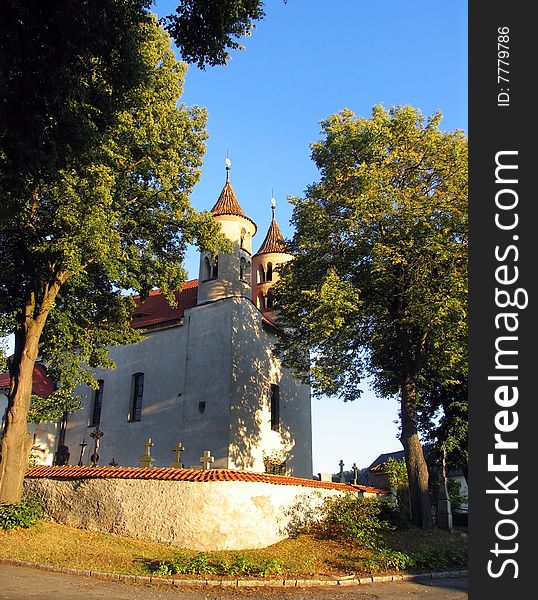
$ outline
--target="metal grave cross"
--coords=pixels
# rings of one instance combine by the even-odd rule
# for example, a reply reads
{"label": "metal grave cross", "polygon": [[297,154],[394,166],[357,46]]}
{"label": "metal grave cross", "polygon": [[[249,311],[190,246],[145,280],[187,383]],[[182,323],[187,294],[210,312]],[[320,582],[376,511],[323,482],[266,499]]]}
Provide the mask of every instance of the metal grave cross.
{"label": "metal grave cross", "polygon": [[154,445],[151,440],[152,439],[148,437],[144,445],[145,449],[145,454],[139,458],[139,467],[144,468],[149,468],[154,466],[155,459],[151,457],[151,449]]}
{"label": "metal grave cross", "polygon": [[181,453],[186,450],[185,449],[185,448],[181,442],[177,442],[176,445],[173,450],[175,452],[176,456],[174,462],[171,463],[170,467],[173,468],[183,468],[183,465],[181,461]]}
{"label": "metal grave cross", "polygon": [[92,462],[92,466],[96,466],[99,460],[99,456],[98,452],[100,443],[100,439],[104,434],[99,428],[99,426],[97,426],[90,435],[94,440],[94,451],[91,457],[90,457]]}
{"label": "metal grave cross", "polygon": [[83,438],[83,441],[79,445],[81,448],[79,459],[79,460],[77,464],[79,466],[83,466],[83,459],[86,447],[87,447],[87,444],[85,438]]}
{"label": "metal grave cross", "polygon": [[210,451],[204,451],[203,455],[200,459],[200,463],[202,464],[202,470],[206,470],[211,468],[211,464],[215,460]]}
{"label": "metal grave cross", "polygon": [[344,469],[343,471],[344,465],[343,459],[342,461],[341,459],[339,463],[340,469],[340,482],[345,482],[344,473]]}

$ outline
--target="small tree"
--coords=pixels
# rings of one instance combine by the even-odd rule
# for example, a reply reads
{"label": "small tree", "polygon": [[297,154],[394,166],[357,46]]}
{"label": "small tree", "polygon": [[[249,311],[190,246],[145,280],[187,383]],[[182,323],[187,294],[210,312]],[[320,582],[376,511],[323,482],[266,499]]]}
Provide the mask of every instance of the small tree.
{"label": "small tree", "polygon": [[411,515],[410,511],[409,492],[409,485],[406,466],[405,459],[397,460],[389,456],[383,467],[388,479],[389,485],[392,492],[395,493],[399,512],[401,517],[404,521],[408,521]]}

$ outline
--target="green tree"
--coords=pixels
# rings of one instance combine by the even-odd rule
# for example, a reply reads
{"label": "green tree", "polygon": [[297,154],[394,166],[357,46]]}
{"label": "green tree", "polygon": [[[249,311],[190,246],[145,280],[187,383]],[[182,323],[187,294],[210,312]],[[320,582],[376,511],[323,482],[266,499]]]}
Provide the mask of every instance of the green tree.
{"label": "green tree", "polygon": [[77,158],[44,173],[35,171],[26,186],[2,187],[2,219],[0,223],[0,260],[5,268],[0,286],[0,325],[4,333],[15,333],[14,355],[9,364],[11,381],[5,430],[1,439],[0,502],[18,502],[31,444],[26,428],[31,395],[33,366],[39,354],[61,387],[50,399],[61,403],[79,382],[94,383],[86,367],[110,366],[107,351],[109,345],[136,341],[137,335],[130,327],[133,303],[121,295],[121,290],[132,289],[144,295],[158,285],[172,301],[172,291],[179,288],[187,276],[182,264],[188,242],[215,252],[226,243],[210,213],[195,213],[187,198],[198,178],[204,148],[206,112],[202,109],[179,105],[186,66],[176,60],[167,34],[151,18],[145,22],[140,54],[146,74],[141,83],[127,94],[128,109],[117,112],[114,126],[100,136],[100,143],[77,154]]}
{"label": "green tree", "polygon": [[425,440],[436,450],[436,460],[440,465],[444,454],[448,466],[462,471],[467,482],[468,479],[468,394],[467,377],[462,375],[454,381],[443,385],[434,380],[426,380],[420,394],[419,413],[419,428]]}
{"label": "green tree", "polygon": [[406,464],[404,459],[399,460],[389,457],[382,467],[387,476],[391,491],[395,493],[401,518],[405,521],[409,519],[410,515],[409,496],[409,485]]}
{"label": "green tree", "polygon": [[322,124],[322,139],[313,145],[312,156],[321,174],[320,181],[307,187],[305,198],[292,198],[295,233],[289,247],[296,258],[280,269],[281,280],[276,287],[276,300],[289,333],[278,348],[288,366],[313,386],[316,394],[338,395],[348,401],[361,395],[361,378],[370,375],[377,393],[400,396],[401,440],[404,449],[409,480],[411,512],[414,523],[429,528],[433,522],[428,495],[428,472],[417,428],[418,393],[422,378],[427,373],[443,384],[453,381],[456,373],[463,373],[466,354],[467,236],[467,140],[461,131],[446,133],[439,130],[440,112],[426,119],[413,107],[396,107],[388,110],[376,105],[370,119],[356,117],[349,109],[332,116]]}

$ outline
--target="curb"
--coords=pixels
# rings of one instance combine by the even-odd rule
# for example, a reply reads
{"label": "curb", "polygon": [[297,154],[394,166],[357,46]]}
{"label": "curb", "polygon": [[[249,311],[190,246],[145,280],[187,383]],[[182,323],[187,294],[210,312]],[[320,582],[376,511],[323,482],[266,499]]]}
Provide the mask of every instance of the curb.
{"label": "curb", "polygon": [[468,570],[461,570],[415,574],[387,575],[355,578],[313,579],[278,579],[258,580],[239,579],[233,580],[223,579],[219,580],[201,579],[173,579],[156,576],[150,576],[128,575],[64,567],[57,567],[52,565],[6,558],[0,558],[0,564],[32,568],[49,572],[62,573],[125,583],[154,584],[177,587],[188,586],[207,587],[292,587],[341,586],[365,585],[373,583],[464,577],[468,576]]}

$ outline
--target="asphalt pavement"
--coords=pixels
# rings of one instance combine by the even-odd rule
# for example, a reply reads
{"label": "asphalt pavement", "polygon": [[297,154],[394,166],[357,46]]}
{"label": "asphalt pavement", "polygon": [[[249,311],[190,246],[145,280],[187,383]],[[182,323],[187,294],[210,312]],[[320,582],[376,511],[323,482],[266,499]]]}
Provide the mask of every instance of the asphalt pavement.
{"label": "asphalt pavement", "polygon": [[0,564],[0,600],[158,600],[265,600],[269,599],[296,600],[412,600],[416,599],[437,600],[462,600],[468,598],[467,577],[452,577],[444,579],[426,579],[418,581],[397,581],[359,585],[282,588],[278,587],[178,587],[134,584],[102,580],[98,578],[44,571],[25,567]]}

